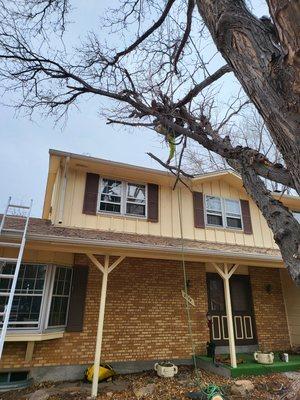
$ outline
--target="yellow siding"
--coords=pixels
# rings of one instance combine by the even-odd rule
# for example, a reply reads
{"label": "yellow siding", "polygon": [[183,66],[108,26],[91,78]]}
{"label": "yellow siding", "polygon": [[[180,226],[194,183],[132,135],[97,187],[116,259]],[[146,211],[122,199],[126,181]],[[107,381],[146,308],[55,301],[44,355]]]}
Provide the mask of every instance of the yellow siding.
{"label": "yellow siding", "polygon": [[[25,262],[46,263],[51,264],[56,264],[68,266],[73,266],[74,255],[71,253],[65,253],[61,252],[49,251],[29,250],[25,249],[22,261]],[[0,257],[6,257],[13,258],[18,256],[17,250],[10,248],[4,248],[0,250]]]}
{"label": "yellow siding", "polygon": [[[139,234],[146,234],[179,238],[180,231],[178,197],[177,188],[174,192],[171,185],[161,185],[159,193],[159,223],[152,223],[141,218],[127,217],[105,214],[99,214],[95,216],[82,214],[82,212],[86,175],[84,171],[69,169],[62,225],[67,226]],[[236,230],[208,227],[204,229],[194,228],[192,192],[181,184],[182,212],[182,227],[184,238],[212,242],[271,248],[277,248],[264,218],[253,201],[249,201],[254,235],[245,235],[242,231]],[[222,178],[195,184],[193,189],[204,193],[234,199],[248,199],[246,192],[241,188],[229,184],[226,180]],[[61,174],[58,175],[52,200],[53,210],[52,221],[58,224],[58,210],[61,194]]]}
{"label": "yellow siding", "polygon": [[290,335],[291,344],[294,346],[300,346],[300,288],[293,283],[286,270],[280,270],[285,303],[287,316]]}

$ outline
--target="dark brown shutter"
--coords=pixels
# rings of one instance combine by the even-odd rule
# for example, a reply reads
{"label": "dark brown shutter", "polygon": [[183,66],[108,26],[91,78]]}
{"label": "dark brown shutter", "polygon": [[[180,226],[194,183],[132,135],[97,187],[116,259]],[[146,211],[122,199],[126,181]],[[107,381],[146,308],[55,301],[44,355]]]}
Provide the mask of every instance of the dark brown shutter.
{"label": "dark brown shutter", "polygon": [[148,184],[147,188],[148,190],[148,200],[147,198],[148,206],[148,221],[153,222],[158,222],[158,217],[159,213],[158,204],[159,200],[158,195],[159,186],[155,184]]}
{"label": "dark brown shutter", "polygon": [[249,202],[248,200],[240,200],[242,214],[243,222],[244,233],[247,234],[251,234],[253,233],[252,226],[250,211]]}
{"label": "dark brown shutter", "polygon": [[71,332],[81,332],[83,328],[83,323],[85,306],[86,292],[87,288],[88,272],[89,266],[74,265],[73,269],[72,284],[70,297],[68,317],[66,331]]}
{"label": "dark brown shutter", "polygon": [[193,192],[193,198],[194,218],[194,226],[197,228],[203,228],[205,227],[204,216],[204,210],[203,193],[201,192]]}
{"label": "dark brown shutter", "polygon": [[83,212],[84,214],[88,214],[95,215],[96,213],[97,204],[99,180],[99,174],[87,173],[86,176],[86,181],[84,197],[83,208]]}

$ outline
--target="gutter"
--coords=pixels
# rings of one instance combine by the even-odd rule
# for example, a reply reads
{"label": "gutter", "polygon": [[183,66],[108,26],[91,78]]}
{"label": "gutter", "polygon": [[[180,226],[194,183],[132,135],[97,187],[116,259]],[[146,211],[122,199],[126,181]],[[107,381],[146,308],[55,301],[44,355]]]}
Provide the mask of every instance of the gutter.
{"label": "gutter", "polygon": [[[100,240],[94,239],[70,238],[58,236],[51,236],[36,234],[32,234],[28,233],[27,240],[33,240],[42,242],[61,243],[72,245],[79,245],[96,246],[101,248],[106,247],[121,249],[151,251],[157,251],[169,254],[182,254],[182,249],[175,246],[173,248],[170,246],[152,245],[141,243],[127,243],[115,241]],[[201,249],[183,248],[183,254],[190,255],[220,256],[224,255],[227,257],[238,258],[248,260],[257,260],[273,262],[282,262],[281,256],[275,256],[262,254],[248,253],[241,254],[240,252],[230,252],[224,251],[222,255],[221,250],[207,249]]]}

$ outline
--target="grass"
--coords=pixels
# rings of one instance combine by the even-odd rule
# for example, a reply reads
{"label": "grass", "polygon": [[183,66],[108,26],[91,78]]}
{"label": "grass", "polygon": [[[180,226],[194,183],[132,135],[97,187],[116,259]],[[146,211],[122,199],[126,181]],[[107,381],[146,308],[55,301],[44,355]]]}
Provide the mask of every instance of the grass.
{"label": "grass", "polygon": [[[289,363],[282,362],[279,358],[278,354],[275,354],[274,363],[269,365],[260,364],[255,361],[252,354],[242,354],[237,354],[237,359],[243,359],[245,363],[239,364],[237,368],[232,368],[231,366],[224,364],[221,366],[230,369],[232,379],[233,378],[244,376],[255,375],[263,375],[273,373],[285,372],[294,371],[300,371],[300,355],[289,355]],[[206,362],[212,363],[212,359],[208,357],[204,356],[198,356],[196,357]]]}

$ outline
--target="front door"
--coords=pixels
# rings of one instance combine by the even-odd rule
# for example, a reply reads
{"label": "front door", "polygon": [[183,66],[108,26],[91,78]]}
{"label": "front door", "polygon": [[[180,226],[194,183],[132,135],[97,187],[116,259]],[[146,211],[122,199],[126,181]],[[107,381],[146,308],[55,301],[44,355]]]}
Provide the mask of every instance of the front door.
{"label": "front door", "polygon": [[[249,345],[257,343],[256,337],[252,298],[251,287],[249,277],[246,275],[233,275],[230,279],[230,287],[232,308],[234,329],[236,345]],[[207,279],[209,314],[211,318],[210,329],[211,340],[215,342],[218,345],[228,345],[228,332],[223,280],[218,274],[208,273],[207,275]]]}

